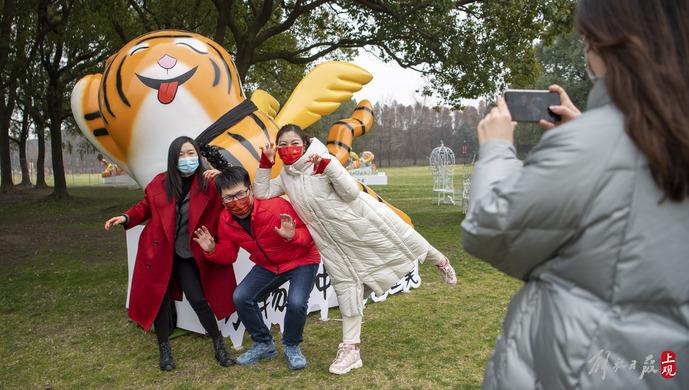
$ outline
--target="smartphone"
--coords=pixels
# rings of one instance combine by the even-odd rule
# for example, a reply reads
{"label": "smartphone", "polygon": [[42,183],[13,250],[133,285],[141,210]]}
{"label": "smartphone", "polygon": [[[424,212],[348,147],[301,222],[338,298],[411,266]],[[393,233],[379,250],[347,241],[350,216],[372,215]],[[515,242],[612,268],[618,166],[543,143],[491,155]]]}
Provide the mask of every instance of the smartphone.
{"label": "smartphone", "polygon": [[520,122],[538,122],[542,119],[553,122],[559,122],[562,117],[550,111],[549,106],[556,105],[560,105],[560,98],[558,93],[552,92],[545,90],[505,90],[504,97],[507,105],[510,111],[513,121]]}

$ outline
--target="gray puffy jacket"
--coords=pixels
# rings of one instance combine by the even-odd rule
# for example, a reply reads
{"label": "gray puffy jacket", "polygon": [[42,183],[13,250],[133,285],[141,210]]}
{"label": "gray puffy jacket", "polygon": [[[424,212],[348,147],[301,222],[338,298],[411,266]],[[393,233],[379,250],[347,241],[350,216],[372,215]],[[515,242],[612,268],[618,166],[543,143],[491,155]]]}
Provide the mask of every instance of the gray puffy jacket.
{"label": "gray puffy jacket", "polygon": [[[463,245],[468,252],[508,274],[527,281],[510,303],[500,336],[486,369],[483,387],[489,389],[598,389],[689,388],[689,201],[678,202],[663,201],[663,193],[652,181],[647,161],[624,131],[624,118],[607,95],[604,80],[599,80],[589,95],[588,111],[576,120],[548,131],[523,163],[517,159],[513,145],[505,141],[493,140],[481,146],[480,157],[473,174],[470,208],[462,227]],[[662,376],[661,361],[668,360],[664,351],[673,351],[676,357],[675,376],[667,379]]]}

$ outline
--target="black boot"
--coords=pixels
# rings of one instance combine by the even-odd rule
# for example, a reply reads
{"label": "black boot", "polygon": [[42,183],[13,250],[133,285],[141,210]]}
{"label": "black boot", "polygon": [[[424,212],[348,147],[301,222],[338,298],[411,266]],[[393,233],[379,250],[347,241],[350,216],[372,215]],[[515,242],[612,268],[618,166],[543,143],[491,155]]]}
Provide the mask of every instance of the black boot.
{"label": "black boot", "polygon": [[172,356],[171,347],[168,341],[159,343],[160,359],[159,364],[161,371],[170,371],[175,369],[175,364]]}
{"label": "black boot", "polygon": [[221,366],[228,367],[236,363],[230,355],[230,354],[226,349],[223,340],[222,336],[219,336],[212,339],[213,346],[215,351],[215,359],[219,362]]}

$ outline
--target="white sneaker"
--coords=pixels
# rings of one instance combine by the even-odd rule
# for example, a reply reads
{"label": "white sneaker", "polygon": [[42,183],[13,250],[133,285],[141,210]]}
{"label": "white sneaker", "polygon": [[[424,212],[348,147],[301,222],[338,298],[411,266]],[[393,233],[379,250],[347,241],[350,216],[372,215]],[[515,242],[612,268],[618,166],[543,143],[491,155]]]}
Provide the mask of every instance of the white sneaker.
{"label": "white sneaker", "polygon": [[362,367],[363,363],[360,357],[360,350],[354,345],[340,343],[336,358],[329,368],[329,372],[338,375],[346,374],[353,369]]}
{"label": "white sneaker", "polygon": [[457,284],[457,280],[455,271],[446,257],[442,262],[436,264],[436,268],[442,280],[449,285],[453,286]]}

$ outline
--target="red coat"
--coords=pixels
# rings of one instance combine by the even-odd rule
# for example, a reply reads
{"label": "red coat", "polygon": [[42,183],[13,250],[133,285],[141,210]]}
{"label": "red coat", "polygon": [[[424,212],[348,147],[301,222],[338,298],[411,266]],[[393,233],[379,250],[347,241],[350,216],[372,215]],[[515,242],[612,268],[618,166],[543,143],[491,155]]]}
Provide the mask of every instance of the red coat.
{"label": "red coat", "polygon": [[[320,263],[320,255],[307,228],[298,217],[291,204],[284,199],[278,197],[264,200],[255,199],[251,215],[251,235],[234,219],[228,210],[222,210],[218,224],[218,240],[215,251],[208,253],[204,253],[207,259],[218,264],[231,264],[236,260],[239,247],[245,249],[250,255],[250,259],[256,264],[276,274],[281,274],[302,265]],[[281,225],[280,214],[289,214],[296,223],[295,236],[289,241],[282,238],[274,229]]]}
{"label": "red coat", "polygon": [[[182,300],[182,292],[175,280],[171,277],[174,251],[174,236],[176,221],[176,200],[168,200],[164,184],[166,173],[160,173],[145,188],[143,200],[124,213],[129,217],[128,229],[148,220],[139,239],[136,262],[134,267],[128,314],[130,318],[140,324],[145,330],[149,330],[158,312],[166,291],[170,287],[172,299]],[[233,267],[209,262],[204,259],[203,251],[192,238],[194,230],[204,225],[215,235],[219,216],[222,208],[221,198],[217,195],[213,181],[209,182],[206,191],[198,193],[198,178],[194,177],[190,191],[189,218],[190,247],[199,269],[202,289],[217,319],[228,317],[235,309],[232,297],[236,284]]]}

